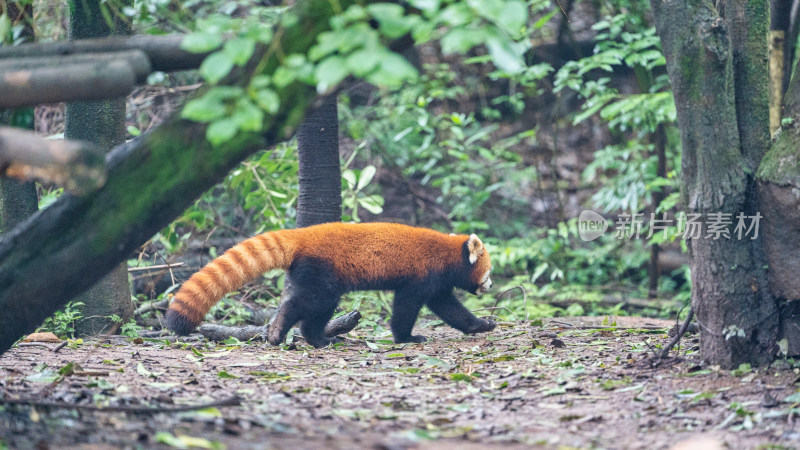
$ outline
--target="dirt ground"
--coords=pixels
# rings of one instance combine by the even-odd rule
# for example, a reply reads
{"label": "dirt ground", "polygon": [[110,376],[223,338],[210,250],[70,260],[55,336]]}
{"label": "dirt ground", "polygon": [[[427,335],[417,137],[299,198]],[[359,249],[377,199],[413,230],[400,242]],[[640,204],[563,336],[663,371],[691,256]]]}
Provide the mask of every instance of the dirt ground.
{"label": "dirt ground", "polygon": [[527,447],[560,448],[670,448],[685,440],[702,448],[795,448],[800,439],[798,373],[792,361],[780,361],[768,369],[731,371],[702,366],[692,352],[697,337],[690,335],[680,356],[653,367],[655,347],[667,341],[665,331],[673,322],[619,317],[603,323],[601,317],[546,320],[543,326],[511,323],[485,335],[467,336],[424,320],[418,330],[429,337],[428,343],[398,345],[356,329],[339,345],[317,350],[300,343],[285,349],[262,344],[222,345],[191,337],[176,343],[161,339],[113,338],[74,342],[54,352],[55,344],[21,346],[0,356],[0,448],[157,448],[161,446],[211,448],[364,448],[403,449]]}

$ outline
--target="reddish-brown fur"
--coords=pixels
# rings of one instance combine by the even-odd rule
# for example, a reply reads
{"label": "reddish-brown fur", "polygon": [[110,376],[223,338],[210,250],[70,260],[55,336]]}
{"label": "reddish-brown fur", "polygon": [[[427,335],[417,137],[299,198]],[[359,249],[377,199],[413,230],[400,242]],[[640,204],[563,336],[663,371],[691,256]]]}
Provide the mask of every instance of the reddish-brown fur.
{"label": "reddish-brown fur", "polygon": [[[464,247],[469,237],[465,235],[450,235],[427,229],[388,223],[355,224],[329,223],[301,229],[268,232],[246,240],[235,246],[194,274],[182,287],[169,307],[168,324],[172,330],[185,335],[201,322],[212,306],[227,293],[269,270],[277,268],[287,270],[300,258],[318,261],[332,268],[333,275],[345,285],[358,289],[374,285],[379,287],[384,280],[423,280],[432,273],[444,272],[464,263]],[[469,275],[471,283],[480,284],[479,278],[490,269],[488,254],[478,259]],[[475,237],[479,249],[469,248],[469,252],[483,253],[483,244]]]}

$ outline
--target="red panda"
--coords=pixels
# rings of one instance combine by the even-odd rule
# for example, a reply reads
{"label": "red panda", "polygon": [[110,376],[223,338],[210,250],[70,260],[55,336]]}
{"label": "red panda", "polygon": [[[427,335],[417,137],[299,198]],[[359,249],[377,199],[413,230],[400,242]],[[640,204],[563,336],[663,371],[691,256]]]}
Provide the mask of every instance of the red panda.
{"label": "red panda", "polygon": [[489,255],[480,239],[475,235],[449,235],[428,229],[388,223],[371,223],[359,224],[330,223],[298,229],[268,232],[241,242],[191,276],[175,296],[166,314],[166,322],[169,329],[180,335],[187,335],[201,322],[210,309],[225,294],[271,269],[285,269],[293,287],[289,296],[280,306],[277,314],[268,331],[268,341],[275,346],[283,342],[288,331],[300,321],[303,338],[314,347],[324,347],[332,341],[323,334],[325,326],[332,316],[342,293],[360,290],[395,290],[390,326],[395,342],[424,342],[426,337],[410,334],[421,308],[424,304],[450,326],[469,334],[490,331],[496,326],[493,321],[476,317],[457,300],[453,292],[456,286],[475,294],[484,293],[492,284],[489,275],[491,267]]}

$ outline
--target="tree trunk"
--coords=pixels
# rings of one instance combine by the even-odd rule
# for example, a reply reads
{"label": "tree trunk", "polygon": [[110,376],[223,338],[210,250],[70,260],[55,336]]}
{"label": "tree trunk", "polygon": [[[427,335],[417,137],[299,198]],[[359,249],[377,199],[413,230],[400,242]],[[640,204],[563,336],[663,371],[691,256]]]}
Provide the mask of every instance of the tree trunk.
{"label": "tree trunk", "polygon": [[309,113],[297,131],[299,168],[299,193],[297,211],[297,227],[302,227],[329,222],[341,221],[341,178],[339,153],[338,112],[336,95],[329,98],[319,107]]}
{"label": "tree trunk", "polygon": [[[757,208],[753,186],[753,174],[769,144],[768,120],[767,25],[768,12],[766,2],[727,1],[722,17],[708,0],[685,1],[651,0],[657,29],[660,36],[675,100],[682,145],[682,198],[687,214],[699,214],[704,226],[700,236],[689,241],[693,287],[692,304],[701,328],[701,355],[705,361],[728,368],[744,363],[763,364],[772,360],[777,333],[778,320],[776,304],[768,293],[760,238],[750,239],[752,234],[738,239],[734,229],[740,213],[746,218],[755,216]],[[714,238],[708,228],[718,213],[728,214],[730,238]]]}
{"label": "tree trunk", "polygon": [[[0,235],[9,231],[22,221],[37,211],[38,207],[38,199],[34,182],[27,182],[0,176]],[[15,24],[20,22],[25,26],[21,36],[30,41],[34,41],[34,32],[31,20],[33,16],[32,2],[21,9],[19,4],[14,2],[5,2],[0,5],[0,14],[6,13],[11,23]],[[34,130],[34,113],[32,108],[25,108],[14,111],[0,111],[0,124],[6,124],[31,130]],[[2,36],[0,36],[0,49],[2,46]]]}
{"label": "tree trunk", "polygon": [[784,107],[782,116],[794,120],[781,128],[772,147],[763,159],[758,171],[758,190],[763,216],[764,251],[769,265],[768,275],[771,291],[780,303],[782,313],[779,338],[788,340],[788,355],[800,355],[800,266],[800,261],[797,256],[800,251],[800,201],[797,196],[800,185],[800,154],[796,151],[800,145],[800,79],[797,75],[800,64],[794,68],[794,73],[784,98]]}
{"label": "tree trunk", "polygon": [[[91,285],[182,212],[203,192],[224,178],[225,174],[249,154],[285,139],[291,134],[317,96],[314,88],[297,81],[276,91],[280,99],[279,111],[265,118],[261,134],[243,133],[213,148],[206,139],[207,124],[182,120],[177,113],[156,130],[115,149],[108,157],[109,180],[103,188],[84,197],[64,196],[32,220],[0,239],[0,352],[6,351],[21,335],[31,331],[65,302]],[[295,9],[297,20],[292,26],[275,34],[285,54],[306,53],[316,41],[316,36],[329,28],[329,19],[333,13],[331,3],[325,0],[311,0],[297,4]],[[266,58],[266,49],[259,46],[252,59],[253,63],[267,61],[263,64],[249,64],[239,77],[228,82],[244,85],[256,74],[273,72],[280,63],[276,54]],[[353,2],[341,0],[336,5],[345,9]]]}
{"label": "tree trunk", "polygon": [[[76,302],[82,302],[82,318],[76,322],[75,330],[78,335],[90,335],[117,332],[122,322],[110,319],[114,315],[125,321],[133,316],[133,306],[127,272],[127,263],[123,261],[92,287],[73,299]],[[65,110],[65,139],[87,141],[96,145],[102,150],[107,152],[126,141],[126,97],[124,95],[115,99],[101,101],[68,103]],[[71,7],[69,34],[70,39],[96,38],[105,37],[111,34],[130,34],[130,27],[120,21],[106,22],[101,10],[102,6],[100,0],[86,0],[73,3]],[[143,53],[137,52],[138,58],[144,60],[146,68],[145,72],[149,72],[149,63]]]}
{"label": "tree trunk", "polygon": [[[339,155],[338,110],[336,94],[325,99],[323,104],[309,112],[297,131],[298,149],[298,172],[299,190],[296,227],[303,227],[330,222],[337,222],[341,220],[341,176]],[[291,297],[294,287],[287,276],[280,298],[280,304],[282,305]]]}

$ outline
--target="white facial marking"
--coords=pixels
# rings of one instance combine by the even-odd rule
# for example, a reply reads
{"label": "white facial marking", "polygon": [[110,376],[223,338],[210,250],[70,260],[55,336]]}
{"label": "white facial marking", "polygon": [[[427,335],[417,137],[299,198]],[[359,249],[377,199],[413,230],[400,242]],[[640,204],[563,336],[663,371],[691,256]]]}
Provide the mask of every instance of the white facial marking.
{"label": "white facial marking", "polygon": [[492,285],[492,283],[490,277],[490,271],[487,271],[482,277],[478,288],[476,291],[477,294],[481,294],[487,292],[488,290]]}

